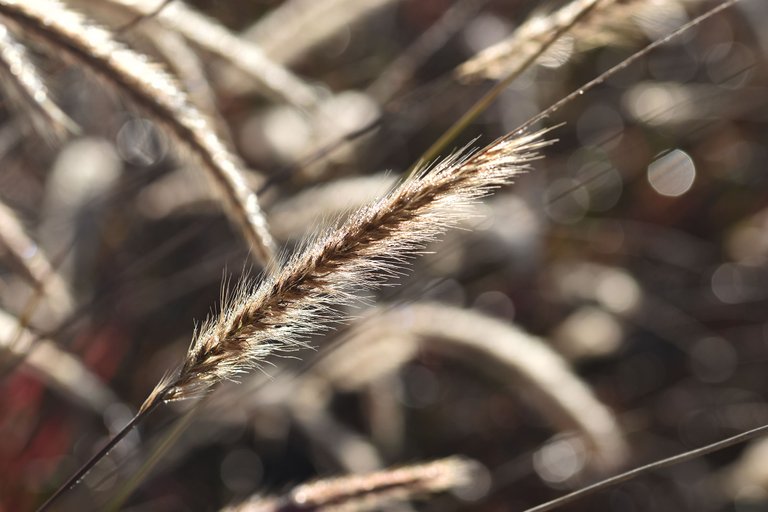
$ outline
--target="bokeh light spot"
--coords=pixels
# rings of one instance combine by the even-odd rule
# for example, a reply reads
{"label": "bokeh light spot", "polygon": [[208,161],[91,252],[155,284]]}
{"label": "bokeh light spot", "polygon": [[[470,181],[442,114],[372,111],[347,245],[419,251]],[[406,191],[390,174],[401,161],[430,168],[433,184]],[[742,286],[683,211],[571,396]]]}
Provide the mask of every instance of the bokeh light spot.
{"label": "bokeh light spot", "polygon": [[648,170],[647,177],[650,184],[656,192],[663,196],[674,197],[680,196],[687,192],[692,186],[695,180],[696,174],[695,166],[693,160],[688,154],[681,150],[675,149],[657,159],[648,166]]}

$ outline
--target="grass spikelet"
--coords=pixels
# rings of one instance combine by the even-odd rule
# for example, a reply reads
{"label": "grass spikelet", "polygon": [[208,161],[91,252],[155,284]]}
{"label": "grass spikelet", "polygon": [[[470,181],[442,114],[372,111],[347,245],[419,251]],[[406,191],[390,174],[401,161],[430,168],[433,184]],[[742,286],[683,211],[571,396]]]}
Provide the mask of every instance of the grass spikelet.
{"label": "grass spikelet", "polygon": [[467,205],[509,182],[537,157],[536,150],[550,143],[542,141],[543,131],[530,134],[514,134],[499,139],[485,148],[469,155],[457,154],[406,181],[379,202],[352,215],[343,225],[322,235],[295,256],[280,270],[268,276],[252,291],[243,291],[217,318],[205,325],[191,345],[181,370],[171,378],[162,380],[141,409],[151,408],[158,399],[177,400],[198,396],[220,382],[256,366],[271,352],[288,350],[301,344],[308,336],[328,328],[328,324],[339,317],[333,309],[352,302],[355,292],[373,288],[399,273],[407,260],[415,256],[424,245],[444,232],[447,226],[458,221]]}
{"label": "grass spikelet", "polygon": [[577,51],[602,46],[624,45],[635,42],[643,37],[658,38],[675,29],[687,20],[685,4],[701,3],[702,0],[603,0],[600,6],[586,19],[584,24],[576,27],[572,33],[573,43]]}
{"label": "grass spikelet", "polygon": [[573,0],[561,8],[547,15],[534,15],[524,23],[508,38],[488,48],[458,67],[455,72],[458,79],[469,82],[485,78],[498,78],[516,73],[518,69],[528,64],[531,55],[536,55],[549,40],[552,34],[560,31],[562,27],[568,27],[571,32],[577,24],[572,23],[576,15],[586,12],[582,19],[582,23],[596,10],[606,3],[602,0]]}
{"label": "grass spikelet", "polygon": [[545,39],[559,27],[570,24],[574,14],[582,10],[585,4],[595,3],[595,7],[578,24],[574,24],[567,34],[560,37],[555,45],[538,59],[540,63],[549,63],[556,66],[561,64],[575,52],[600,46],[619,45],[635,39],[644,32],[659,36],[667,33],[670,24],[681,24],[685,19],[682,4],[687,0],[672,0],[664,3],[654,0],[597,0],[574,0],[558,10],[548,14],[536,13],[524,23],[507,38],[484,50],[458,67],[454,75],[463,82],[472,82],[484,79],[499,79],[513,72],[525,62],[528,55],[534,54]]}
{"label": "grass spikelet", "polygon": [[240,229],[256,258],[265,265],[272,259],[274,244],[255,194],[246,184],[241,163],[216,134],[206,117],[195,108],[173,78],[144,56],[115,41],[110,32],[91,23],[78,13],[70,10],[57,0],[0,0],[0,16],[16,24],[25,35],[42,41],[57,51],[62,51],[79,63],[90,69],[148,113],[163,127],[178,144],[198,157],[204,169],[216,185],[231,219]]}
{"label": "grass spikelet", "polygon": [[342,512],[360,512],[387,509],[395,504],[469,485],[473,482],[474,474],[480,467],[479,463],[464,458],[453,457],[422,464],[393,469],[362,475],[355,475],[317,481],[301,485],[291,490],[286,496],[279,498],[265,498],[257,497],[238,505],[222,509],[226,512],[286,512],[291,511]]}

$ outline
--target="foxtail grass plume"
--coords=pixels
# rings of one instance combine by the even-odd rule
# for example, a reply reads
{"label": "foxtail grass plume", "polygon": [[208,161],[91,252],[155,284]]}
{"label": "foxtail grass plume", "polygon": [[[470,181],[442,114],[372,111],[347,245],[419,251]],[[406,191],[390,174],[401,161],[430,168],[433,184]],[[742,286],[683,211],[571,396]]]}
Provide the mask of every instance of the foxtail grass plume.
{"label": "foxtail grass plume", "polygon": [[538,156],[537,150],[551,143],[542,139],[544,131],[527,134],[517,133],[500,138],[485,148],[474,153],[456,154],[407,180],[378,202],[351,215],[342,225],[319,236],[293,257],[280,269],[269,275],[251,289],[244,287],[216,318],[206,323],[195,338],[179,371],[161,381],[141,408],[147,409],[160,400],[177,400],[199,396],[219,383],[258,366],[272,352],[283,352],[304,344],[309,336],[327,329],[330,323],[339,320],[338,307],[354,302],[356,292],[372,289],[401,273],[408,260],[416,256],[421,249],[462,218],[469,204],[512,180]]}

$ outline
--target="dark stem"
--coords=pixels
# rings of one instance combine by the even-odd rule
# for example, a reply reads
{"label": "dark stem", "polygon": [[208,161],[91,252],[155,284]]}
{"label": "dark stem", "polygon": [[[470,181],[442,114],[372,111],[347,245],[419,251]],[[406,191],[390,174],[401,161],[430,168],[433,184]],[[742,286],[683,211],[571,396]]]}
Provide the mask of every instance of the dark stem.
{"label": "dark stem", "polygon": [[134,427],[158,407],[162,403],[165,396],[171,389],[167,388],[157,395],[151,404],[143,409],[138,413],[113,437],[107,443],[107,444],[96,453],[85,463],[64,483],[37,509],[37,512],[42,512],[49,509],[52,504],[81,481],[88,473],[94,467],[127,435],[132,431]]}
{"label": "dark stem", "polygon": [[583,497],[600,491],[611,486],[624,482],[646,473],[666,467],[682,463],[749,440],[762,435],[768,432],[768,424],[702,447],[639,467],[601,481],[565,495],[548,502],[526,510],[523,512],[546,512],[579,499]]}

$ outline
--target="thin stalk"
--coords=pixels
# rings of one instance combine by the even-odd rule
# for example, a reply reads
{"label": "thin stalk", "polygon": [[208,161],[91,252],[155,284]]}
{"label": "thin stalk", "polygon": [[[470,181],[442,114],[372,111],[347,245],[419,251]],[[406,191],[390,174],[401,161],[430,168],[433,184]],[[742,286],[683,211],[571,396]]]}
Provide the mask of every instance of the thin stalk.
{"label": "thin stalk", "polygon": [[642,466],[603,480],[540,505],[525,510],[524,512],[542,512],[549,511],[610,487],[627,481],[652,471],[686,462],[711,453],[739,444],[768,433],[768,424],[708,445]]}
{"label": "thin stalk", "polygon": [[378,100],[380,104],[384,104],[391,100],[411,78],[419,67],[438,50],[446,44],[448,40],[481,10],[489,0],[459,0],[446,10],[439,20],[422,33],[416,41],[406,48],[398,58],[391,63],[367,89],[368,93]]}
{"label": "thin stalk", "polygon": [[138,487],[167,452],[171,448],[184,432],[191,424],[195,416],[205,402],[205,399],[197,403],[178,420],[172,430],[166,434],[154,450],[150,456],[143,464],[120,489],[117,495],[112,498],[103,509],[109,511],[117,511],[122,509],[124,503]]}
{"label": "thin stalk", "polygon": [[164,396],[171,390],[167,389],[156,394],[153,401],[144,407],[116,434],[108,441],[104,447],[97,452],[76,472],[65,482],[37,509],[37,512],[42,512],[49,509],[59,498],[82,480],[99,461],[109,454],[116,445],[133,430],[133,428],[137,425],[160,405],[163,401]]}
{"label": "thin stalk", "polygon": [[565,105],[604,82],[611,77],[630,66],[657,48],[671,41],[707,19],[736,4],[740,0],[724,0],[722,3],[688,22],[666,36],[651,43],[581,87],[556,102],[549,107],[527,121],[515,131],[525,130],[551,115]]}
{"label": "thin stalk", "polygon": [[316,162],[321,160],[348,142],[352,142],[358,138],[372,131],[382,125],[385,117],[381,115],[362,126],[342,135],[333,141],[313,152],[309,155],[292,164],[284,166],[276,171],[273,175],[268,178],[260,188],[256,191],[256,195],[260,196],[274,186],[287,181],[300,170]]}

